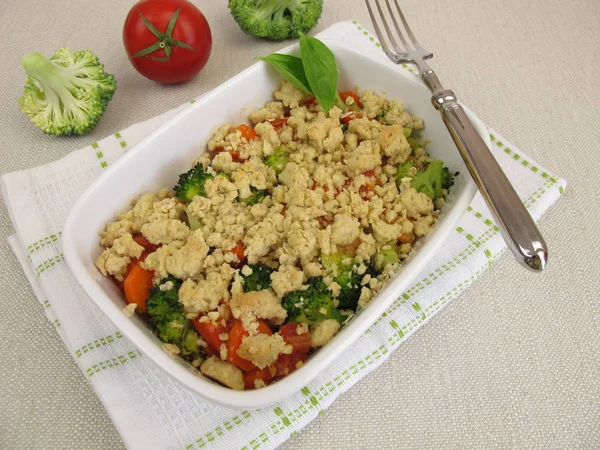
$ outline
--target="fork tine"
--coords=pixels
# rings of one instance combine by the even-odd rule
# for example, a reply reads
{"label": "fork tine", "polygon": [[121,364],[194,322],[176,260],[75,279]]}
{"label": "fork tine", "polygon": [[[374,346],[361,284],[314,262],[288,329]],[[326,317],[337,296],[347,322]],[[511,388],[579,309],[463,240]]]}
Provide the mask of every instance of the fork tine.
{"label": "fork tine", "polygon": [[385,0],[387,7],[399,37],[407,52],[411,48],[408,44],[396,19],[396,15],[393,11],[390,4],[389,0]]}
{"label": "fork tine", "polygon": [[[404,15],[399,5],[397,0],[393,0],[400,16],[402,22],[414,46],[419,49],[422,49],[416,38],[412,32]],[[393,14],[392,17],[394,17]]]}
{"label": "fork tine", "polygon": [[[387,33],[387,36],[391,45],[397,53],[404,53],[406,50],[399,47],[393,35],[380,4],[380,0],[375,0],[375,4],[379,13],[380,19]],[[381,37],[380,40],[381,42]]]}
{"label": "fork tine", "polygon": [[366,0],[367,8],[377,35],[380,43],[384,51],[389,58],[393,59],[395,55],[393,51],[391,51],[387,44],[385,37],[381,31],[379,27],[376,19],[370,4],[369,0]]}

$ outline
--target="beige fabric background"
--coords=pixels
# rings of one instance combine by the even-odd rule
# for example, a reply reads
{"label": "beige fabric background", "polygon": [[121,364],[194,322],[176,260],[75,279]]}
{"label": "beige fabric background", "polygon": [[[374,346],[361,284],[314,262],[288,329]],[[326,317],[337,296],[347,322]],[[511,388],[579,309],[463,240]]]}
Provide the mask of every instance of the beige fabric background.
{"label": "beige fabric background", "polygon": [[[480,117],[541,164],[570,181],[564,198],[540,223],[551,249],[550,267],[542,276],[525,272],[508,255],[390,357],[386,363],[344,395],[323,415],[282,447],[291,448],[600,448],[600,293],[598,171],[600,167],[600,110],[593,94],[600,83],[600,3],[596,0],[401,0],[424,45],[436,54],[433,65],[441,77]],[[131,0],[2,0],[0,8],[0,42],[3,48],[0,65],[0,173],[48,163],[86,144],[173,107],[212,88],[252,63],[252,57],[277,49],[281,44],[252,40],[243,35],[229,15],[225,1],[194,1],[206,14],[214,34],[213,54],[205,70],[193,81],[176,86],[159,86],[139,76],[126,60],[121,41],[121,27]],[[0,448],[121,448],[123,444],[97,398],[44,316],[5,240],[13,232],[4,205],[0,202],[0,412]],[[64,45],[93,49],[119,81],[119,88],[104,119],[89,137],[55,138],[41,135],[15,107],[25,78],[18,60],[28,50],[49,54]],[[371,29],[363,0],[328,0],[317,31],[339,20],[356,19]],[[398,385],[411,384],[414,394],[408,399],[396,395]]]}

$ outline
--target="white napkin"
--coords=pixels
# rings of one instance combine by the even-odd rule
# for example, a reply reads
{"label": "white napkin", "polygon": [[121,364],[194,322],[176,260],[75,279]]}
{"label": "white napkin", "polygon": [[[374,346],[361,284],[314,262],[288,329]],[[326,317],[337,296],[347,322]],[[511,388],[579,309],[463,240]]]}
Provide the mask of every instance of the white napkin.
{"label": "white napkin", "polygon": [[[178,385],[138,351],[104,316],[84,293],[64,262],[61,247],[61,227],[72,205],[90,183],[126,151],[187,105],[183,105],[162,115],[130,127],[48,165],[3,175],[1,187],[16,233],[10,242],[49,320],[54,324],[69,350],[100,398],[127,446],[131,448],[201,448],[240,449],[274,448],[312,421],[342,393],[382,363],[403,341],[466,288],[499,257],[506,247],[481,197],[477,195],[446,244],[412,285],[369,330],[364,336],[312,382],[295,395],[278,405],[260,410],[239,412],[210,404]],[[495,132],[490,130],[495,155],[536,221],[562,194],[567,182],[550,174]],[[343,22],[328,28],[319,37],[339,40],[358,48],[385,57],[374,38],[355,22]]]}

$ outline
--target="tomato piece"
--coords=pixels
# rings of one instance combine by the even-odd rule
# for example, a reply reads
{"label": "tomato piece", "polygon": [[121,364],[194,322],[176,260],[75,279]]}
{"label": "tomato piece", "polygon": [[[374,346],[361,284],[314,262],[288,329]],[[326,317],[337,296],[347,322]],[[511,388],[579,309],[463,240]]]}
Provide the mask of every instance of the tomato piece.
{"label": "tomato piece", "polygon": [[[240,152],[233,150],[229,150],[228,152],[230,153],[232,157],[232,161],[237,162],[243,162],[246,160],[240,156]],[[222,147],[218,147],[214,150],[214,154],[217,155],[218,154],[227,151]]]}
{"label": "tomato piece", "polygon": [[284,118],[279,118],[266,121],[268,122],[276,129],[278,129],[286,125],[287,125],[288,119],[287,117],[282,117]]}
{"label": "tomato piece", "polygon": [[371,177],[375,176],[375,170],[373,169],[371,170],[370,170],[363,172],[363,175],[367,177]]}
{"label": "tomato piece", "polygon": [[368,183],[370,184],[360,186],[359,190],[359,194],[360,194],[362,198],[365,198],[369,192],[373,192],[375,187],[375,184],[373,183]]}
{"label": "tomato piece", "polygon": [[[212,45],[212,37],[209,24],[200,10],[187,0],[146,0],[135,3],[126,17],[123,29],[123,40],[126,52],[132,65],[143,76],[159,83],[178,83],[192,78],[205,66],[210,56]],[[163,35],[163,38],[158,38],[144,21],[144,19]],[[171,27],[170,37],[166,32]],[[174,18],[173,26],[169,27]]]}
{"label": "tomato piece", "polygon": [[301,334],[297,334],[298,324],[294,323],[289,323],[280,327],[278,332],[282,337],[286,343],[292,346],[294,352],[303,353],[308,353],[311,348],[311,335],[309,331]]}
{"label": "tomato piece", "polygon": [[362,113],[359,113],[352,111],[343,114],[340,118],[341,121],[347,124],[351,121],[355,119],[359,119],[363,117]]}
{"label": "tomato piece", "polygon": [[146,237],[141,234],[135,234],[134,236],[133,234],[133,239],[137,244],[142,246],[147,252],[146,256],[148,254],[153,252],[160,247],[160,245],[154,244],[149,241]]}
{"label": "tomato piece", "polygon": [[139,260],[137,260],[126,277],[123,284],[123,288],[127,302],[137,304],[137,310],[144,313],[146,310],[146,301],[150,295],[150,291],[153,286],[153,282],[154,272],[149,270],[143,269]]}
{"label": "tomato piece", "polygon": [[[251,371],[257,367],[251,362],[237,355],[237,351],[241,345],[243,338],[248,336],[248,332],[243,328],[243,324],[240,320],[236,320],[233,326],[229,332],[229,338],[227,342],[227,361],[237,366],[244,371]],[[259,333],[265,333],[271,335],[272,332],[264,320],[259,319],[258,329]]]}
{"label": "tomato piece", "polygon": [[198,333],[206,342],[209,346],[218,353],[222,344],[225,343],[218,336],[229,332],[226,326],[222,324],[221,320],[215,321],[205,321],[201,322],[199,317],[192,320],[194,327]]}
{"label": "tomato piece", "polygon": [[317,98],[313,96],[305,100],[301,103],[301,106],[306,106],[304,107],[309,108],[318,104]]}
{"label": "tomato piece", "polygon": [[266,386],[273,378],[273,376],[271,372],[275,372],[275,370],[268,367],[262,369],[256,368],[250,371],[243,373],[244,385],[246,390],[251,390],[256,388],[255,381],[258,380],[262,380]]}
{"label": "tomato piece", "polygon": [[350,97],[355,101],[353,102],[361,108],[364,107],[360,101],[360,97],[357,92],[349,91],[345,91],[347,92],[342,92],[339,94],[341,99],[345,104],[348,97]]}
{"label": "tomato piece", "polygon": [[235,128],[240,131],[243,138],[244,138],[248,141],[250,141],[258,137],[258,135],[255,130],[251,127],[245,124],[240,125]]}
{"label": "tomato piece", "polygon": [[278,358],[273,367],[275,367],[275,376],[278,377],[286,376],[296,370],[299,362],[304,362],[307,358],[307,353],[294,352],[291,354],[281,354]]}

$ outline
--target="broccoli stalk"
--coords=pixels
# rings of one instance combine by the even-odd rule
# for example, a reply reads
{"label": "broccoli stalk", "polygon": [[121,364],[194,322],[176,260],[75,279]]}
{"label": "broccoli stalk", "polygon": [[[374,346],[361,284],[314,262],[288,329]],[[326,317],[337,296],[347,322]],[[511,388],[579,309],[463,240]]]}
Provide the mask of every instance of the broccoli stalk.
{"label": "broccoli stalk", "polygon": [[229,0],[229,6],[232,15],[242,30],[247,34],[272,40],[281,40],[291,38],[296,38],[309,31],[316,25],[321,15],[323,7],[323,0]]}
{"label": "broccoli stalk", "polygon": [[289,293],[282,299],[282,306],[287,310],[289,322],[315,324],[324,320],[333,319],[341,323],[347,318],[335,307],[331,291],[329,291],[321,277],[316,277],[308,280],[306,290],[300,290]]}
{"label": "broccoli stalk", "polygon": [[61,48],[49,59],[38,53],[31,53],[24,55],[21,62],[28,76],[23,95],[17,100],[21,111],[28,115],[33,123],[45,133],[58,135],[85,134],[94,128],[102,116],[116,89],[116,81],[114,76],[106,73],[103,66],[95,55],[89,51],[74,52],[67,48]]}
{"label": "broccoli stalk", "polygon": [[253,272],[249,275],[244,275],[242,272],[243,287],[245,292],[254,291],[259,291],[271,287],[271,280],[270,276],[275,270],[265,265],[258,264],[256,265],[248,265]]}
{"label": "broccoli stalk", "polygon": [[173,188],[175,193],[176,197],[188,203],[192,201],[195,196],[202,196],[206,197],[205,190],[205,185],[206,181],[213,178],[209,173],[205,172],[203,167],[199,162],[189,171],[180,175],[179,178],[179,183]]}
{"label": "broccoli stalk", "polygon": [[146,303],[147,307],[147,311],[150,317],[150,322],[155,328],[157,336],[164,342],[176,345],[180,350],[180,354],[188,360],[192,360],[201,355],[201,350],[197,342],[199,337],[193,327],[191,320],[187,319],[184,310],[178,300],[178,291],[182,282],[172,277],[162,281],[161,287],[155,287],[150,292],[150,296]]}

